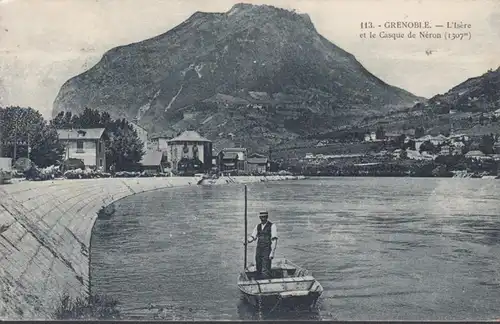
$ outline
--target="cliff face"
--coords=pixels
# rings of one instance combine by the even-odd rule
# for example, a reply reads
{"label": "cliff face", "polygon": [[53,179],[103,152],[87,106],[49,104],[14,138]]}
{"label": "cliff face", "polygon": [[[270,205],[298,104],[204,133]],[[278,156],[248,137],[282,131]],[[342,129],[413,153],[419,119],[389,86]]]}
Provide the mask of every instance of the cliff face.
{"label": "cliff face", "polygon": [[195,13],[183,23],[164,34],[141,42],[112,49],[91,69],[67,81],[61,89],[54,103],[54,114],[63,111],[80,112],[86,107],[108,112],[113,116],[136,120],[151,133],[165,133],[170,136],[186,129],[195,129],[216,143],[233,142],[250,147],[261,146],[292,140],[355,122],[374,111],[381,112],[390,108],[413,105],[417,98],[408,92],[388,85],[368,72],[354,57],[319,35],[308,16],[268,6],[238,4],[226,13]]}

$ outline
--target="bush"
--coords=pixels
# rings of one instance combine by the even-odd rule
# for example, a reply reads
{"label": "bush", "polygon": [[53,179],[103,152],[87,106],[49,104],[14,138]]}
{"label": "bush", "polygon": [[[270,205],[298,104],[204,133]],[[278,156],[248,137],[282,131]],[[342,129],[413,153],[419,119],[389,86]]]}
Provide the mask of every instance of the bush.
{"label": "bush", "polygon": [[28,170],[24,172],[24,174],[27,180],[41,181],[46,180],[51,180],[62,175],[60,171],[58,166],[50,166],[46,168],[39,168],[35,165],[32,165]]}
{"label": "bush", "polygon": [[111,176],[111,174],[104,172],[96,170],[86,169],[82,169],[78,168],[80,169],[70,170],[64,172],[64,177],[68,179],[84,179],[103,178],[107,178]]}
{"label": "bush", "polygon": [[56,320],[68,320],[79,319],[100,320],[119,319],[120,315],[119,311],[117,309],[118,301],[108,296],[94,295],[83,298],[78,297],[77,299],[72,298],[67,294],[63,294],[60,299],[59,304],[54,314]]}
{"label": "bush", "polygon": [[81,170],[85,169],[85,165],[83,161],[80,159],[72,158],[68,158],[70,159],[66,159],[62,164],[62,168],[63,172],[70,170],[83,169]]}

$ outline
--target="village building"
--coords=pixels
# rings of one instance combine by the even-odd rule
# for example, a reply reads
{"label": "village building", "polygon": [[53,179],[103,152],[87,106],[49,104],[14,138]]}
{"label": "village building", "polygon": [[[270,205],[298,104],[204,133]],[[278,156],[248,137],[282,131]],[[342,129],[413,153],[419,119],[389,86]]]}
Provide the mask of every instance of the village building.
{"label": "village building", "polygon": [[415,147],[416,151],[419,151],[420,147],[423,143],[428,141],[432,143],[432,144],[436,146],[440,145],[446,141],[447,139],[444,135],[440,134],[441,135],[434,136],[428,135],[415,139]]}
{"label": "village building", "polygon": [[[166,141],[167,147],[166,152],[168,162],[170,162],[172,169],[185,172],[189,171],[198,172],[208,172],[212,167],[212,141],[205,138],[195,131],[184,131],[183,133],[176,137]],[[161,146],[159,150],[163,151],[163,146]]]}
{"label": "village building", "polygon": [[143,156],[140,162],[141,167],[141,171],[145,171],[147,173],[164,173],[164,167],[162,164],[163,156],[163,152],[159,151],[147,151]]}
{"label": "village building", "polygon": [[439,155],[451,155],[452,151],[449,145],[443,145],[441,148]]}
{"label": "village building", "polygon": [[167,152],[168,148],[168,142],[170,139],[170,137],[159,135],[155,136],[153,136],[149,138],[148,143],[148,147],[147,145],[148,150],[157,151]]}
{"label": "village building", "polygon": [[229,172],[230,171],[247,171],[247,148],[223,148],[218,154],[219,170],[223,172],[225,171]]}
{"label": "village building", "polygon": [[395,149],[392,153],[392,157],[395,159],[400,159],[403,151],[402,149]]}
{"label": "village building", "polygon": [[264,155],[263,155],[255,153],[250,155],[249,156],[247,162],[247,167],[249,172],[254,173],[264,173],[270,170],[270,164],[268,159],[269,158]]}
{"label": "village building", "polygon": [[470,151],[467,153],[465,155],[466,158],[477,159],[481,159],[488,158],[484,153],[478,150],[472,150],[474,151]]}
{"label": "village building", "polygon": [[[398,140],[398,138],[402,135],[403,135],[402,133],[394,132],[386,132],[385,135],[385,139],[388,141],[394,141]],[[405,137],[406,139],[406,136]]]}
{"label": "village building", "polygon": [[365,142],[373,142],[377,140],[376,137],[376,133],[374,132],[369,132],[371,133],[366,133],[364,137]]}
{"label": "village building", "polygon": [[105,142],[106,134],[104,128],[93,128],[85,129],[58,129],[57,131],[59,139],[65,147],[65,159],[78,159],[82,161],[86,168],[99,169],[106,170]]}
{"label": "village building", "polygon": [[496,154],[500,154],[500,141],[498,141],[494,143],[493,147],[494,151]]}

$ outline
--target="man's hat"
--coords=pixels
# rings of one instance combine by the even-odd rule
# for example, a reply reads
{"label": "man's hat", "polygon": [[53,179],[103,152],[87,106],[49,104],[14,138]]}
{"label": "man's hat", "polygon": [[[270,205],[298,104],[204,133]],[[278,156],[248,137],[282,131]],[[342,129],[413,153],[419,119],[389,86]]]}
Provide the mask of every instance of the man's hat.
{"label": "man's hat", "polygon": [[266,211],[260,211],[259,216],[260,217],[268,217],[268,212]]}

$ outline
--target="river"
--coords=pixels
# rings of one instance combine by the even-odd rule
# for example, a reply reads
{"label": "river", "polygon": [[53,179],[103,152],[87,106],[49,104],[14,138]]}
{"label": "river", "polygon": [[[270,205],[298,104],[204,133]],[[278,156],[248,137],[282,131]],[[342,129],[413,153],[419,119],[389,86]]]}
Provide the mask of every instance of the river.
{"label": "river", "polygon": [[[130,319],[152,319],[158,312],[156,308],[148,310],[148,305],[163,306],[162,318],[168,320],[244,320],[267,319],[356,320],[488,320],[500,318],[498,303],[500,299],[500,180],[442,178],[344,178],[340,177],[248,184],[249,233],[257,223],[259,210],[268,209],[271,221],[277,224],[279,240],[276,257],[285,257],[309,269],[325,288],[316,311],[293,314],[281,312],[263,314],[255,311],[240,300],[236,279],[243,266],[244,206],[244,190],[242,185],[168,189],[133,195],[117,202],[115,215],[108,219],[99,219],[93,229],[91,258],[92,292],[106,294],[119,300],[121,313]],[[250,246],[249,259],[253,261],[255,244]]]}

